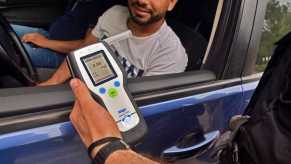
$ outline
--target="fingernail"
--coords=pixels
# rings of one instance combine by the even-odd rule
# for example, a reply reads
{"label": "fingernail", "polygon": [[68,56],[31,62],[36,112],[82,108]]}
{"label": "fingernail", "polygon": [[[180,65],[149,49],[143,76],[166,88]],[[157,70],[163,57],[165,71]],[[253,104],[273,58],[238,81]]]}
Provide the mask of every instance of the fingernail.
{"label": "fingernail", "polygon": [[71,87],[74,88],[78,87],[79,85],[79,81],[76,79],[72,79],[70,82]]}

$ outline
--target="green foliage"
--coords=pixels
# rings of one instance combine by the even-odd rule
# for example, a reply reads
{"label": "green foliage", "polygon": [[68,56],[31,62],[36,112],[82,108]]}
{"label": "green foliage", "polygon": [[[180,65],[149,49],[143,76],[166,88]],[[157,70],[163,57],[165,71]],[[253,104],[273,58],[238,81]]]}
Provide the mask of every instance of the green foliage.
{"label": "green foliage", "polygon": [[257,70],[258,72],[263,71],[267,63],[268,62],[262,60],[265,57],[271,56],[273,48],[274,48],[274,43],[276,42],[282,37],[286,34],[291,31],[291,3],[285,0],[270,0],[267,6],[267,8],[264,25],[261,43],[257,60]]}

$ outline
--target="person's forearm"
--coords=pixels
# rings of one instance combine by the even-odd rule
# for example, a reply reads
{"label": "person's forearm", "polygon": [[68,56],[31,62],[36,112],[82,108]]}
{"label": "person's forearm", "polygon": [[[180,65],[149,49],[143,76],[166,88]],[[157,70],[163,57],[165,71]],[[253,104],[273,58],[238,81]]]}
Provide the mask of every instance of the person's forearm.
{"label": "person's forearm", "polygon": [[57,85],[63,83],[71,77],[71,76],[66,60],[64,60],[60,67],[57,70],[52,76],[51,78],[46,81],[39,83],[38,86],[44,86]]}
{"label": "person's forearm", "polygon": [[47,40],[46,45],[45,43],[44,48],[46,48],[62,53],[68,53],[72,51],[82,47],[85,46],[85,40],[66,41],[49,40]]}
{"label": "person's forearm", "polygon": [[97,42],[98,39],[91,33],[91,29],[88,29],[88,30],[84,38],[80,40],[68,41],[64,41],[50,40],[48,39],[45,44],[44,47],[58,52],[64,53],[68,53],[79,48],[92,44]]}
{"label": "person's forearm", "polygon": [[115,152],[114,152],[109,156],[105,162],[105,164],[117,164],[115,163],[122,164],[158,164],[158,162],[153,161],[138,154],[131,150],[120,150]]}
{"label": "person's forearm", "polygon": [[58,69],[55,73],[50,79],[50,81],[53,81],[53,83],[58,84],[60,84],[64,82],[70,78],[71,76],[66,60],[64,60],[60,67]]}

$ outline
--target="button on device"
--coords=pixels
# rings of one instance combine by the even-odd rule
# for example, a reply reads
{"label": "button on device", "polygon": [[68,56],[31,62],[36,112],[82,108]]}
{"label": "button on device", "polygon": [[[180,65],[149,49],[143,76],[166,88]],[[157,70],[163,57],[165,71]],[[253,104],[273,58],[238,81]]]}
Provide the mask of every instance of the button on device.
{"label": "button on device", "polygon": [[117,89],[113,88],[111,88],[108,90],[108,94],[111,98],[115,98],[117,95],[118,97],[118,93]]}
{"label": "button on device", "polygon": [[120,85],[121,85],[119,81],[115,81],[114,84],[115,87],[120,87]]}
{"label": "button on device", "polygon": [[104,94],[106,93],[106,89],[102,87],[102,88],[99,89],[99,93]]}

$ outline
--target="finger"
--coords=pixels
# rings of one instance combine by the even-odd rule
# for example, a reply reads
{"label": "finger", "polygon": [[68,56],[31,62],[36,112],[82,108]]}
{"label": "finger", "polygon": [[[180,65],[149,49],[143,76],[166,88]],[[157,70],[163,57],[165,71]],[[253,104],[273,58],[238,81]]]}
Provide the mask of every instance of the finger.
{"label": "finger", "polygon": [[96,103],[96,102],[92,97],[90,92],[86,85],[81,81],[78,79],[74,79],[70,81],[72,82],[70,83],[77,100],[78,100],[81,107],[81,110],[86,110],[88,113],[89,111],[87,110],[93,109],[103,109],[103,108],[100,104]]}
{"label": "finger", "polygon": [[73,125],[80,135],[80,132],[83,132],[81,131],[80,130],[82,129],[83,119],[79,119],[83,116],[82,115],[80,111],[80,107],[77,101],[76,101],[74,105],[73,109],[70,115],[70,119]]}
{"label": "finger", "polygon": [[81,109],[81,107],[78,101],[75,101],[75,103],[72,111],[70,115],[70,120],[71,118],[72,122],[76,122],[77,123],[76,125],[80,127],[84,125],[80,123],[83,123],[85,121],[84,118],[84,117],[80,109]]}
{"label": "finger", "polygon": [[77,123],[77,119],[79,114],[80,114],[78,109],[79,107],[79,103],[78,105],[77,100],[74,104],[74,106],[71,113],[70,114],[70,119],[73,124]]}
{"label": "finger", "polygon": [[81,105],[84,102],[86,102],[90,100],[94,100],[93,99],[91,96],[90,92],[85,84],[78,79],[72,79],[70,83],[70,85],[76,98],[80,103]]}
{"label": "finger", "polygon": [[72,123],[75,129],[80,136],[84,144],[85,144],[87,148],[88,146],[92,141],[91,135],[88,130],[88,125],[86,121],[84,119],[80,110],[80,106],[77,100],[74,105],[73,111],[71,112],[70,117]]}
{"label": "finger", "polygon": [[[76,102],[79,103],[79,107],[80,113],[76,118],[79,123],[81,122],[82,124],[83,125],[79,124],[78,127],[79,130],[76,130],[80,133],[86,133],[83,129],[87,129],[92,136],[92,140],[97,140],[101,138],[112,136],[119,137],[121,138],[121,135],[115,122],[111,115],[102,107],[97,103],[94,100],[91,96],[89,91],[85,85],[84,83],[77,79],[72,79],[74,80],[71,80],[70,84],[76,97]],[[108,126],[110,130],[106,129],[103,128]],[[101,122],[96,122],[99,120]]]}

